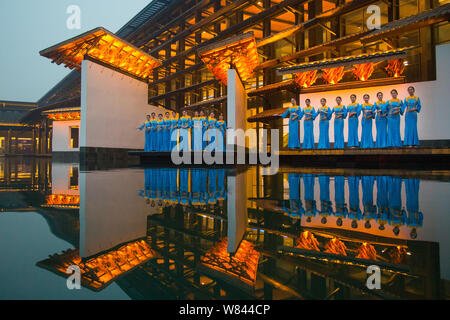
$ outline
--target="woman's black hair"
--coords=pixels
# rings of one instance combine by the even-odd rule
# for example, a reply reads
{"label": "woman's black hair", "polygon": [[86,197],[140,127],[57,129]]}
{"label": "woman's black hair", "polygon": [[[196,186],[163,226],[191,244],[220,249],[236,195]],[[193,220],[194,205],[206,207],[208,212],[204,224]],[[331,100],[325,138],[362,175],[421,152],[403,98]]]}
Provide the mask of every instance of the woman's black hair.
{"label": "woman's black hair", "polygon": [[364,93],[363,98],[367,96],[369,99],[370,97],[370,95],[369,94],[365,94]]}
{"label": "woman's black hair", "polygon": [[355,94],[351,94],[350,97],[354,96],[356,99],[357,96]]}
{"label": "woman's black hair", "polygon": [[397,94],[398,94],[398,91],[396,89],[392,89],[391,92],[391,93],[394,92]]}

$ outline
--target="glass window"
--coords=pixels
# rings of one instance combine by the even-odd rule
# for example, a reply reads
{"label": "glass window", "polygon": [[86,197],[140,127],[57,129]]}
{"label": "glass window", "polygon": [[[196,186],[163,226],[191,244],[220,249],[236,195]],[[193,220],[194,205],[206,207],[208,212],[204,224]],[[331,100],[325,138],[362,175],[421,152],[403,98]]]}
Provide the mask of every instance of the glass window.
{"label": "glass window", "polygon": [[75,148],[79,148],[79,127],[77,126],[73,127],[70,127],[70,148],[77,149]]}

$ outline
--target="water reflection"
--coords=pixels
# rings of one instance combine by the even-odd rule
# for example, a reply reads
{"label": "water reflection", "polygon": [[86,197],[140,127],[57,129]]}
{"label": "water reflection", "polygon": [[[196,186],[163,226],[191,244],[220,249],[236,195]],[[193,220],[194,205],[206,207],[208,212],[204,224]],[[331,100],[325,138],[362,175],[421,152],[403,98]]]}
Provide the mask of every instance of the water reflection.
{"label": "water reflection", "polygon": [[[441,214],[447,211],[445,196],[450,190],[450,183],[437,181],[433,175],[422,175],[421,179],[414,175],[394,172],[390,174],[352,170],[281,169],[277,176],[262,176],[258,168],[236,169],[214,168],[155,168],[81,172],[77,164],[53,163],[48,159],[0,159],[0,206],[4,214],[23,211],[35,212],[44,217],[54,235],[67,242],[67,248],[59,252],[50,251],[37,262],[37,266],[61,276],[60,286],[65,286],[66,268],[74,263],[81,267],[84,287],[101,293],[113,282],[132,299],[196,299],[223,298],[278,299],[303,298],[307,299],[400,298],[436,298],[441,296],[441,279],[449,279],[448,217]],[[382,269],[382,291],[372,291],[365,287],[366,267],[377,263]],[[0,281],[9,275],[0,273]],[[55,289],[49,285],[43,292]]]}

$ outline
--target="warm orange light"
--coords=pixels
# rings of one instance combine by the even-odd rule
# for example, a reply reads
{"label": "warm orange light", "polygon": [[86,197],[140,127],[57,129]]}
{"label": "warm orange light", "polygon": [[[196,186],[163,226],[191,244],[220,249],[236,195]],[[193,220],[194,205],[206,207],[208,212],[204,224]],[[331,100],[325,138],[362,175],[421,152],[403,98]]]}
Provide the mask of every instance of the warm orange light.
{"label": "warm orange light", "polygon": [[374,70],[374,63],[366,63],[362,64],[359,64],[354,66],[354,68],[353,73],[356,78],[361,81],[365,81],[369,79],[372,74]]}
{"label": "warm orange light", "polygon": [[80,112],[71,112],[69,113],[55,113],[47,114],[47,117],[52,120],[57,121],[63,121],[80,120]]}
{"label": "warm orange light", "polygon": [[356,258],[372,260],[376,260],[377,258],[376,250],[375,249],[372,245],[367,243],[368,242],[364,242],[358,249],[358,253],[356,257]]}
{"label": "warm orange light", "polygon": [[222,272],[233,277],[237,277],[241,281],[249,285],[254,285],[256,281],[256,276],[260,253],[254,249],[254,244],[245,240],[242,241],[236,253],[232,257],[227,251],[227,238],[224,238],[219,242],[201,258],[201,263],[209,268]]}
{"label": "warm orange light", "polygon": [[251,36],[232,43],[229,43],[221,47],[215,48],[205,52],[199,53],[199,55],[204,63],[208,66],[209,70],[212,72],[216,79],[220,80],[223,84],[227,84],[227,70],[231,68],[233,64],[243,81],[253,77],[254,68],[259,64],[259,58],[256,44],[254,36],[252,34]]}
{"label": "warm orange light", "polygon": [[392,60],[389,60],[388,64],[385,69],[388,74],[392,77],[396,78],[400,76],[404,71],[405,68],[404,61],[403,59],[396,59]]}
{"label": "warm orange light", "polygon": [[70,276],[66,273],[68,267],[75,265],[80,268],[81,276],[81,282],[83,286],[96,290],[102,289],[113,281],[115,278],[141,264],[146,262],[150,259],[155,257],[155,253],[147,242],[143,240],[138,240],[122,246],[115,250],[112,250],[83,262],[78,252],[78,249],[74,250],[70,249],[60,254],[54,254],[47,259],[38,263],[39,266],[43,267],[56,272],[64,276]]}
{"label": "warm orange light", "polygon": [[315,83],[318,77],[317,76],[317,70],[312,70],[314,71],[309,71],[296,74],[295,80],[298,85],[303,88],[305,88],[309,87]]}
{"label": "warm orange light", "polygon": [[46,205],[50,206],[67,205],[79,205],[80,203],[80,197],[81,196],[77,195],[53,194],[55,195],[50,195],[46,197]]}
{"label": "warm orange light", "polygon": [[330,253],[342,255],[347,256],[346,249],[347,251],[347,248],[343,242],[336,238],[332,238],[325,246],[325,252]]}
{"label": "warm orange light", "polygon": [[297,240],[296,243],[296,247],[298,248],[311,250],[320,251],[318,247],[319,243],[313,234],[307,231],[303,231]]}
{"label": "warm orange light", "polygon": [[344,75],[344,67],[339,67],[335,68],[331,68],[322,70],[323,74],[322,76],[325,81],[330,84],[335,84],[339,82],[342,78]]}

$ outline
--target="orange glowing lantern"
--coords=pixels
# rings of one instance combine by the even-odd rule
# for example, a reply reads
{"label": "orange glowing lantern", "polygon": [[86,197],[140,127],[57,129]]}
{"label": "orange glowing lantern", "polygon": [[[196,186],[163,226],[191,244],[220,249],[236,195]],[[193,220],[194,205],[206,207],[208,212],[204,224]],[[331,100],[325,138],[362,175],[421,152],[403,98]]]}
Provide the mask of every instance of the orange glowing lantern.
{"label": "orange glowing lantern", "polygon": [[358,248],[358,252],[356,258],[372,260],[376,260],[377,258],[376,250],[375,249],[372,245],[365,242]]}
{"label": "orange glowing lantern", "polygon": [[223,84],[227,84],[227,70],[234,67],[238,72],[242,80],[244,81],[252,77],[255,67],[259,65],[259,56],[257,50],[256,42],[252,31],[241,35],[237,36],[215,43],[200,50],[199,55],[203,62],[207,65],[208,69],[212,72],[216,79],[220,80]]}
{"label": "orange glowing lantern", "polygon": [[227,249],[227,238],[224,238],[219,242],[201,258],[201,264],[209,268],[220,272],[227,276],[238,279],[248,285],[253,286],[256,281],[256,276],[260,253],[254,249],[254,245],[250,241],[243,240],[235,254],[231,256]]}
{"label": "orange glowing lantern", "polygon": [[354,68],[353,72],[356,78],[361,81],[365,81],[369,79],[372,74],[374,70],[374,63],[362,63],[364,64],[359,64],[354,66]]}
{"label": "orange glowing lantern", "polygon": [[72,206],[76,206],[80,204],[80,196],[78,195],[72,195],[58,194],[54,194],[46,197],[46,206],[65,206],[69,205]]}
{"label": "orange glowing lantern", "polygon": [[52,120],[57,121],[65,121],[80,120],[80,112],[68,112],[66,113],[53,113],[47,114],[47,117]]}
{"label": "orange glowing lantern", "polygon": [[317,78],[317,70],[313,70],[311,71],[303,72],[296,74],[295,80],[298,85],[303,88],[307,88],[314,84],[316,82]]}
{"label": "orange glowing lantern", "polygon": [[344,243],[336,238],[332,238],[325,246],[325,252],[330,253],[342,255],[347,256],[346,252],[347,248]]}
{"label": "orange glowing lantern", "polygon": [[396,78],[400,76],[404,71],[405,68],[404,61],[403,59],[392,59],[394,60],[389,60],[388,64],[385,69],[388,74],[392,77]]}
{"label": "orange glowing lantern", "polygon": [[99,291],[108,285],[118,277],[123,274],[146,262],[150,259],[155,258],[156,254],[145,240],[138,240],[121,246],[117,249],[111,250],[105,253],[84,261],[79,257],[78,249],[74,250],[70,249],[60,254],[51,255],[48,259],[38,262],[37,265],[41,267],[57,273],[67,278],[70,274],[66,273],[69,267],[75,265],[80,268],[81,278],[81,284],[86,287],[95,291]]}
{"label": "orange glowing lantern", "polygon": [[341,67],[331,68],[322,70],[323,74],[322,76],[325,81],[330,84],[335,84],[337,83],[343,78],[344,74],[344,68],[343,66]]}
{"label": "orange glowing lantern", "polygon": [[311,250],[320,251],[318,247],[319,243],[315,237],[312,233],[308,231],[304,231],[297,240],[296,243],[296,247],[298,248]]}

